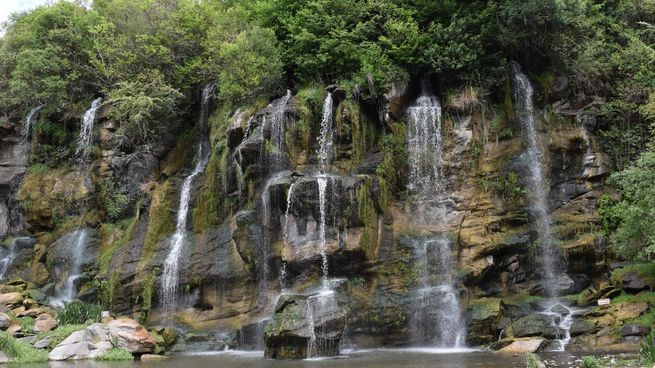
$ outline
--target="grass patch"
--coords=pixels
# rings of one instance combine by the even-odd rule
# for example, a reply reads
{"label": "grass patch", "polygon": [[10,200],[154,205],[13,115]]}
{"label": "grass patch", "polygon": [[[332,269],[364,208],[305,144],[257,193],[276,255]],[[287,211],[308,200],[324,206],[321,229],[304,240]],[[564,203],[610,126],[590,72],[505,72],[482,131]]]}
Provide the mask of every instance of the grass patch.
{"label": "grass patch", "polygon": [[31,345],[16,339],[5,332],[0,332],[0,351],[4,352],[10,359],[10,362],[15,363],[39,363],[48,361],[48,352],[44,350],[34,349]]}
{"label": "grass patch", "polygon": [[33,174],[40,175],[45,174],[49,171],[49,167],[46,165],[41,163],[37,163],[29,167],[29,172]]}
{"label": "grass patch", "polygon": [[20,319],[19,323],[21,327],[21,331],[25,333],[32,333],[34,330],[35,323],[35,319],[33,317],[27,316]]}
{"label": "grass patch", "polygon": [[118,348],[114,348],[109,350],[96,358],[96,360],[105,361],[120,361],[133,360],[133,356],[129,351],[122,349]]}
{"label": "grass patch", "polygon": [[75,301],[66,305],[64,309],[58,313],[58,320],[61,325],[65,325],[91,323],[99,321],[101,316],[101,306]]}
{"label": "grass patch", "polygon": [[597,358],[592,356],[585,356],[583,357],[582,358],[582,368],[598,368],[600,364]]}
{"label": "grass patch", "polygon": [[50,337],[50,340],[48,344],[48,348],[52,349],[61,342],[75,332],[83,329],[89,326],[91,324],[70,324],[68,325],[61,325],[55,329],[50,331],[39,333],[36,340],[37,341]]}
{"label": "grass patch", "polygon": [[525,356],[525,362],[526,368],[540,368],[541,366],[541,362],[539,358],[536,354],[532,353],[526,353]]}

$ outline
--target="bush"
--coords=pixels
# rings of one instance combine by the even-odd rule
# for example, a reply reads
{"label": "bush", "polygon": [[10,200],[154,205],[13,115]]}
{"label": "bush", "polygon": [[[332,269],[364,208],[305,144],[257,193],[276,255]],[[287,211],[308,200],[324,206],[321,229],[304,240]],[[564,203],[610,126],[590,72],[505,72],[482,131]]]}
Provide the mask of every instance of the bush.
{"label": "bush", "polygon": [[48,361],[48,354],[46,351],[33,348],[30,344],[20,341],[11,336],[5,332],[0,332],[0,351],[4,352],[9,357],[11,362],[18,363],[36,363]]}
{"label": "bush", "polygon": [[177,127],[180,111],[178,105],[184,97],[179,91],[168,84],[158,72],[149,72],[139,76],[137,80],[131,81],[119,82],[108,94],[109,117],[120,123],[119,133],[135,144],[156,142]]}
{"label": "bush", "polygon": [[122,349],[118,348],[114,348],[107,351],[101,355],[96,358],[96,360],[107,361],[118,361],[133,360],[133,356],[129,351]]}
{"label": "bush", "polygon": [[525,356],[525,360],[526,368],[541,368],[542,364],[539,358],[536,354],[530,353],[526,353]]}
{"label": "bush", "polygon": [[592,356],[586,356],[582,357],[582,368],[598,368],[599,366],[599,362],[597,358]]}
{"label": "bush", "polygon": [[32,333],[34,329],[35,321],[33,317],[26,316],[26,317],[21,318],[20,321],[21,331],[25,333]]}
{"label": "bush", "polygon": [[58,320],[60,325],[67,325],[91,323],[99,321],[101,316],[101,307],[97,305],[82,303],[84,302],[75,301],[67,304],[63,310],[58,313]]}
{"label": "bush", "polygon": [[641,345],[640,354],[642,358],[646,363],[651,364],[655,363],[655,330],[645,337],[645,338]]}

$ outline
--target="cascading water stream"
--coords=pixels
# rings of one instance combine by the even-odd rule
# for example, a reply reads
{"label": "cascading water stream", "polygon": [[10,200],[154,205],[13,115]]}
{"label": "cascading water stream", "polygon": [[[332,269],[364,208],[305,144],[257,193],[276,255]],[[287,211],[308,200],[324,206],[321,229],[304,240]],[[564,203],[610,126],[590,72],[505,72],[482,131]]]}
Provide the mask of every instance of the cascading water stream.
{"label": "cascading water stream", "polygon": [[86,164],[89,154],[89,148],[93,142],[93,129],[99,108],[100,108],[103,100],[101,96],[93,101],[89,109],[84,114],[81,120],[80,133],[77,144],[76,152],[76,156],[80,157],[82,163]]}
{"label": "cascading water stream", "polygon": [[78,230],[74,235],[73,246],[70,250],[69,266],[68,275],[64,284],[61,288],[57,289],[55,297],[49,302],[53,306],[63,308],[68,303],[73,301],[76,296],[76,289],[75,282],[82,276],[81,271],[81,267],[86,258],[86,249],[90,240],[89,232],[86,230]]}
{"label": "cascading water stream", "polygon": [[40,112],[44,107],[46,105],[39,105],[30,110],[30,111],[27,115],[21,128],[21,133],[22,137],[26,140],[30,138],[30,135],[34,132],[36,125]]}
{"label": "cascading water stream", "polygon": [[[464,345],[465,330],[459,304],[459,297],[454,282],[455,264],[451,240],[446,232],[433,236],[417,237],[414,246],[418,263],[418,284],[415,293],[415,306],[411,320],[412,330],[415,342],[421,344],[431,344],[439,348],[458,348]],[[408,186],[410,193],[414,196],[413,211],[419,223],[442,226],[447,223],[448,209],[445,205],[444,184],[442,173],[441,107],[436,97],[428,95],[425,91],[408,110],[408,131],[407,142],[410,172]]]}
{"label": "cascading water stream", "polygon": [[[179,206],[177,214],[176,230],[170,241],[171,248],[165,260],[162,279],[161,302],[162,309],[167,313],[171,313],[175,311],[177,303],[177,297],[179,278],[179,258],[188,234],[187,227],[187,221],[191,196],[191,190],[195,178],[204,171],[206,165],[210,155],[210,149],[207,142],[201,139],[198,144],[198,148],[196,156],[196,164],[192,173],[185,178],[181,189]],[[215,85],[209,84],[203,90],[200,114],[198,123],[201,128],[205,126],[210,111],[212,99],[215,94]]]}
{"label": "cascading water stream", "polygon": [[530,203],[529,211],[534,221],[533,225],[538,235],[539,258],[542,270],[542,278],[541,283],[546,295],[551,300],[546,305],[543,313],[551,315],[553,305],[559,304],[566,312],[559,313],[559,318],[554,318],[553,324],[563,331],[563,337],[557,340],[558,344],[553,350],[563,351],[570,338],[569,330],[572,316],[574,311],[558,301],[559,281],[565,272],[558,266],[561,257],[558,251],[554,236],[553,222],[548,204],[549,185],[545,174],[545,156],[539,143],[539,139],[534,116],[533,93],[533,88],[528,78],[522,71],[518,63],[512,61],[511,66],[515,89],[515,98],[519,119],[522,129],[524,141],[526,145],[525,158],[528,165],[528,174],[527,181],[530,191],[529,199]]}
{"label": "cascading water stream", "polygon": [[534,118],[533,93],[532,85],[526,75],[522,73],[520,66],[516,63],[512,63],[512,68],[515,84],[516,103],[526,146],[525,154],[529,167],[527,180],[530,190],[530,210],[538,236],[538,241],[543,277],[542,283],[548,297],[557,297],[557,276],[561,275],[561,270],[557,270],[556,263],[558,256],[556,246],[553,236],[552,219],[549,212],[548,197],[548,182],[544,174],[544,155],[540,148],[538,135]]}
{"label": "cascading water stream", "polygon": [[328,93],[324,102],[320,134],[318,141],[319,145],[318,159],[320,172],[316,179],[318,187],[320,220],[319,218],[319,249],[322,260],[321,271],[322,269],[323,285],[323,289],[329,289],[328,280],[328,262],[326,250],[327,244],[327,193],[329,177],[326,173],[331,162],[333,150],[333,135],[332,120],[333,101],[332,94]]}

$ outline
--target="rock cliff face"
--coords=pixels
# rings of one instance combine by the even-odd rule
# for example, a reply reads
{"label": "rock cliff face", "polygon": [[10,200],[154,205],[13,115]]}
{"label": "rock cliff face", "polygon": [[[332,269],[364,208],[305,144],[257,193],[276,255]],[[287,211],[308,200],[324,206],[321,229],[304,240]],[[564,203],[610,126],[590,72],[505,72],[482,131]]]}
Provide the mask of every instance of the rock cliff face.
{"label": "rock cliff face", "polygon": [[[159,306],[162,266],[170,247],[182,179],[192,170],[197,136],[209,136],[212,152],[205,171],[192,187],[189,236],[179,258],[180,301],[173,322],[182,329],[224,333],[230,341],[238,329],[240,336],[266,336],[267,356],[307,356],[307,340],[324,339],[326,354],[333,355],[343,336],[359,347],[408,345],[413,342],[410,325],[419,268],[417,241],[436,232],[446,234],[454,244],[456,264],[456,287],[467,328],[468,345],[495,344],[499,336],[506,338],[499,348],[527,335],[557,339],[552,322],[521,319],[540,308],[534,297],[544,294],[535,249],[536,238],[526,196],[524,144],[511,106],[496,111],[490,103],[464,92],[443,98],[443,200],[449,210],[448,222],[437,228],[421,225],[407,189],[406,108],[417,98],[419,84],[392,88],[376,106],[359,100],[349,92],[332,85],[326,90],[334,96],[332,161],[322,175],[318,156],[324,91],[302,91],[273,100],[268,106],[230,111],[219,109],[211,115],[209,132],[199,127],[180,133],[176,142],[164,142],[150,150],[125,149],[114,133],[118,122],[101,118],[96,127],[97,146],[90,169],[69,165],[46,169],[29,168],[29,144],[17,135],[19,122],[0,126],[0,240],[29,235],[35,239],[27,257],[14,258],[10,274],[19,275],[52,294],[52,284],[62,284],[60,268],[64,264],[57,240],[82,227],[95,228],[89,250],[90,262],[83,262],[75,286],[77,298],[101,304],[119,314],[129,314],[153,326],[164,322]],[[597,209],[604,179],[612,165],[596,142],[585,108],[562,110],[547,104],[537,115],[538,132],[547,164],[550,209],[555,220],[557,246],[566,261],[566,276],[558,280],[562,295],[609,291],[605,243],[597,231],[599,220]],[[307,325],[308,299],[325,285],[324,275],[330,280],[343,279],[334,290],[339,296],[338,311],[327,311],[330,331]],[[616,310],[576,318],[574,346],[602,346],[596,330],[608,327],[623,306]],[[273,322],[252,334],[247,327],[272,316]],[[242,347],[258,344],[241,340]]]}

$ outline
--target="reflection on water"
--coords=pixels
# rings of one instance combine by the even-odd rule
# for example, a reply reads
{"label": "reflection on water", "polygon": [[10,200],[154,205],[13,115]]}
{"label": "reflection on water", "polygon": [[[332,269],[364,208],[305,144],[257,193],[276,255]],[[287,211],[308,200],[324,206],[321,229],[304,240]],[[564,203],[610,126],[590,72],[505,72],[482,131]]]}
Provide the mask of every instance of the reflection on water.
{"label": "reflection on water", "polygon": [[[406,368],[476,368],[524,368],[523,357],[495,353],[481,352],[459,353],[445,353],[439,350],[423,349],[391,350],[380,349],[371,350],[352,351],[341,357],[325,359],[316,359],[296,361],[281,361],[262,359],[263,352],[241,352],[199,353],[177,356],[162,361],[128,362],[100,362],[90,361],[68,362],[52,362],[48,364],[49,368],[248,368],[252,367],[273,368],[311,368],[315,367],[336,368]],[[45,368],[46,365],[34,365],[34,368]]]}

